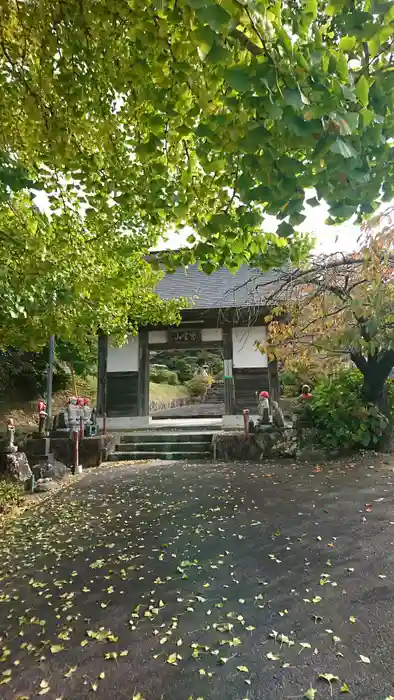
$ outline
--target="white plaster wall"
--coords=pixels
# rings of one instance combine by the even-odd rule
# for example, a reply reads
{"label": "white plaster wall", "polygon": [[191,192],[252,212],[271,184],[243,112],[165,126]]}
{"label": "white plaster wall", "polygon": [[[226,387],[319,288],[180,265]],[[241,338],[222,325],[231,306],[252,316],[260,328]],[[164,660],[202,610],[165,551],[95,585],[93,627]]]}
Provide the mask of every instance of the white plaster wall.
{"label": "white plaster wall", "polygon": [[139,340],[138,336],[128,336],[127,341],[123,346],[119,347],[112,346],[109,340],[107,363],[107,372],[135,371],[139,371]]}
{"label": "white plaster wall", "polygon": [[221,341],[222,339],[222,329],[220,328],[203,328],[201,333],[201,337],[203,342],[214,342]]}
{"label": "white plaster wall", "polygon": [[[153,420],[148,416],[137,416],[135,417],[108,417],[106,424],[107,432],[114,431],[122,431],[134,428],[145,428],[150,426]],[[98,427],[101,431],[103,428],[103,418],[98,417],[97,420]]]}
{"label": "white plaster wall", "polygon": [[[243,414],[233,415],[226,414],[222,416],[222,424],[221,422],[223,428],[240,429],[244,427],[244,419]],[[258,415],[249,414],[249,420],[257,421]]]}
{"label": "white plaster wall", "polygon": [[266,340],[267,336],[267,326],[254,326],[250,327],[236,327],[232,329],[233,353],[233,368],[259,368],[268,366],[268,358],[266,354],[262,354],[256,347],[256,342],[262,342]]}
{"label": "white plaster wall", "polygon": [[167,343],[168,336],[167,331],[163,330],[156,330],[152,331],[149,331],[148,338],[149,345],[150,344],[158,344],[163,343],[163,344]]}

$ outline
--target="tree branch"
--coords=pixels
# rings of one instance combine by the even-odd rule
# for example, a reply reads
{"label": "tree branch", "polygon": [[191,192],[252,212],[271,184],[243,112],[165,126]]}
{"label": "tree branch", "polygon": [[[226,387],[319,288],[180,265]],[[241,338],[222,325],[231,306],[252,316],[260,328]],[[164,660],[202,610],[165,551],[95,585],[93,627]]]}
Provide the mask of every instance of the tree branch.
{"label": "tree branch", "polygon": [[237,29],[230,30],[230,36],[236,39],[240,42],[242,46],[255,56],[264,55],[265,53],[264,49],[258,46],[252,41],[241,31]]}

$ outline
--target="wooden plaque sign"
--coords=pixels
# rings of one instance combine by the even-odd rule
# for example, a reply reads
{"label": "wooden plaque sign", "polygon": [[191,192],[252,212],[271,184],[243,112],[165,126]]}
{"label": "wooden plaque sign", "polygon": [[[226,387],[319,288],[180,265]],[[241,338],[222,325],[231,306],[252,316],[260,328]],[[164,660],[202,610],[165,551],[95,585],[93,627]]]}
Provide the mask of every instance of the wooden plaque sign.
{"label": "wooden plaque sign", "polygon": [[182,345],[191,345],[194,343],[201,343],[201,329],[178,329],[174,330],[169,330],[168,332],[169,340],[171,344]]}

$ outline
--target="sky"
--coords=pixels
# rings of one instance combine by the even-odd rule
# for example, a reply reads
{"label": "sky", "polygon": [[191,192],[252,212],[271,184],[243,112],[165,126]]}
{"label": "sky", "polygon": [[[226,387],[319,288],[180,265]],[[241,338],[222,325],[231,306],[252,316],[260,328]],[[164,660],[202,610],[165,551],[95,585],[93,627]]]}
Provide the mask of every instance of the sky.
{"label": "sky", "polygon": [[[298,227],[300,231],[311,233],[316,239],[315,254],[327,254],[339,251],[349,252],[358,248],[357,240],[361,232],[359,226],[349,222],[335,226],[329,226],[324,223],[328,216],[328,206],[324,203],[316,207],[305,205],[304,212],[306,218],[302,225]],[[174,231],[170,232],[165,240],[161,241],[154,249],[158,250],[179,248],[186,244],[186,238],[193,230],[187,227],[180,232]],[[38,207],[45,211],[49,211],[49,202],[45,193],[41,191],[36,193],[35,201]],[[268,232],[275,232],[279,222],[272,216],[266,216],[264,228]],[[313,190],[307,192],[308,196],[313,195]]]}
{"label": "sky", "polygon": [[[349,222],[335,226],[326,225],[324,222],[328,217],[328,207],[325,203],[315,207],[305,206],[304,214],[306,218],[302,225],[298,227],[300,231],[308,232],[316,238],[316,246],[314,252],[317,254],[327,254],[339,251],[349,252],[357,249],[358,245],[357,240],[361,233],[360,226]],[[186,228],[182,231],[169,233],[167,239],[162,241],[155,249],[159,249],[178,248],[185,244],[187,236],[191,233],[191,229]],[[268,232],[275,232],[278,222],[273,216],[266,216],[264,229]]]}

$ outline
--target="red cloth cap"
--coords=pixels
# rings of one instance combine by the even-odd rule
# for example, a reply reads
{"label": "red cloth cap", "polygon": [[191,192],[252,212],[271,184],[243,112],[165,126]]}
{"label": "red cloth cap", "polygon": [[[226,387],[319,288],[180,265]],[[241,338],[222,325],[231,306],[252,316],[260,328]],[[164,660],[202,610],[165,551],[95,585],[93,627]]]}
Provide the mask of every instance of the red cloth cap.
{"label": "red cloth cap", "polygon": [[260,391],[259,398],[269,398],[269,393],[266,391],[262,391],[261,393]]}

